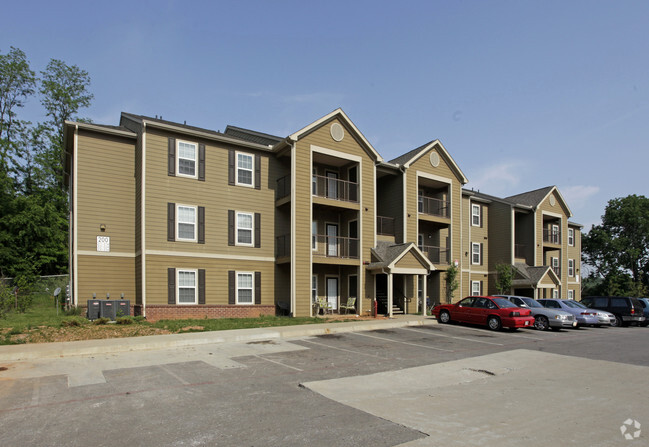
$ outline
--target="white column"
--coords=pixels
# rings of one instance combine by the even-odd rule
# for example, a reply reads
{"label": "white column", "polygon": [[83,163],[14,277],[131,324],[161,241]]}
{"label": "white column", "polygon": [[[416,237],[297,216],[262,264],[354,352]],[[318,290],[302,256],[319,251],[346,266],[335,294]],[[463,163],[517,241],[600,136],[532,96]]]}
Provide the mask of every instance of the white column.
{"label": "white column", "polygon": [[427,275],[421,275],[422,281],[422,288],[423,302],[422,300],[423,306],[423,315],[426,316],[427,306],[426,307],[427,301],[426,299],[427,295]]}
{"label": "white column", "polygon": [[392,310],[393,306],[393,274],[388,272],[387,277],[387,282],[388,310],[388,314],[390,318],[393,316]]}

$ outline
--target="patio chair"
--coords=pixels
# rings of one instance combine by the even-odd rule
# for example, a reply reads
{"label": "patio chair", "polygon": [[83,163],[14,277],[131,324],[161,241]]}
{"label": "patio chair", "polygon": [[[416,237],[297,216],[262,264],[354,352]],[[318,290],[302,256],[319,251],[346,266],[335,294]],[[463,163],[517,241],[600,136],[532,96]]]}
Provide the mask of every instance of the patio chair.
{"label": "patio chair", "polygon": [[328,300],[323,298],[319,298],[317,301],[319,309],[322,309],[323,313],[323,315],[326,315],[328,311],[329,313],[333,314],[333,309],[331,305]]}
{"label": "patio chair", "polygon": [[354,310],[354,313],[356,309],[355,305],[356,299],[355,297],[351,297],[347,299],[347,304],[345,305],[341,304],[340,307],[340,311],[345,310],[345,314],[350,310]]}

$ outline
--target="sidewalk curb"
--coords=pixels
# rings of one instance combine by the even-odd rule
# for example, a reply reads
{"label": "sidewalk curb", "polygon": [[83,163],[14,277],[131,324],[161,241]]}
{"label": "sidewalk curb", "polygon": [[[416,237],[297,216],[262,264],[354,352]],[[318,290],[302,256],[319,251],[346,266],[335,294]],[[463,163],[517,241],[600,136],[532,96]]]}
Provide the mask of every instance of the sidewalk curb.
{"label": "sidewalk curb", "polygon": [[134,337],[77,341],[0,346],[0,362],[17,361],[90,355],[175,348],[214,343],[254,341],[273,339],[284,339],[350,332],[355,332],[397,328],[409,326],[419,326],[437,324],[436,320],[431,317],[417,317],[417,318],[384,320],[376,321],[372,320],[358,321],[347,323],[330,323],[262,328],[243,329]]}

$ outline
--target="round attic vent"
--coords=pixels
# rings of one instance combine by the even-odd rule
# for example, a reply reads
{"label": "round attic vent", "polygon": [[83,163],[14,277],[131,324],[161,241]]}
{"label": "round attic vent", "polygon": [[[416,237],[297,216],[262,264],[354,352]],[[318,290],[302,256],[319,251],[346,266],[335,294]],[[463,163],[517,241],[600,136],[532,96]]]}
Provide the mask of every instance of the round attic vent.
{"label": "round attic vent", "polygon": [[550,196],[549,201],[551,206],[555,206],[556,202],[556,201],[554,196]]}
{"label": "round attic vent", "polygon": [[440,159],[439,155],[436,151],[432,151],[430,154],[430,162],[433,167],[438,167],[440,163]]}
{"label": "round attic vent", "polygon": [[330,132],[333,139],[338,142],[342,141],[344,137],[344,130],[341,124],[337,123],[333,123],[330,128]]}

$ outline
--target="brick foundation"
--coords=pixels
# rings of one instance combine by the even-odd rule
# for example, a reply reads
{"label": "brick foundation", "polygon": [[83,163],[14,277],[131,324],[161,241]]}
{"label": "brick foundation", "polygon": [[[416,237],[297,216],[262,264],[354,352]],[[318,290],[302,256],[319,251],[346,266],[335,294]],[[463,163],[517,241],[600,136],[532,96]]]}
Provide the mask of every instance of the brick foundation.
{"label": "brick foundation", "polygon": [[146,317],[147,321],[155,321],[163,319],[200,319],[207,318],[211,319],[220,318],[256,318],[260,316],[276,315],[276,309],[274,305],[256,305],[252,306],[230,305],[189,305],[185,306],[163,305],[146,305]]}

